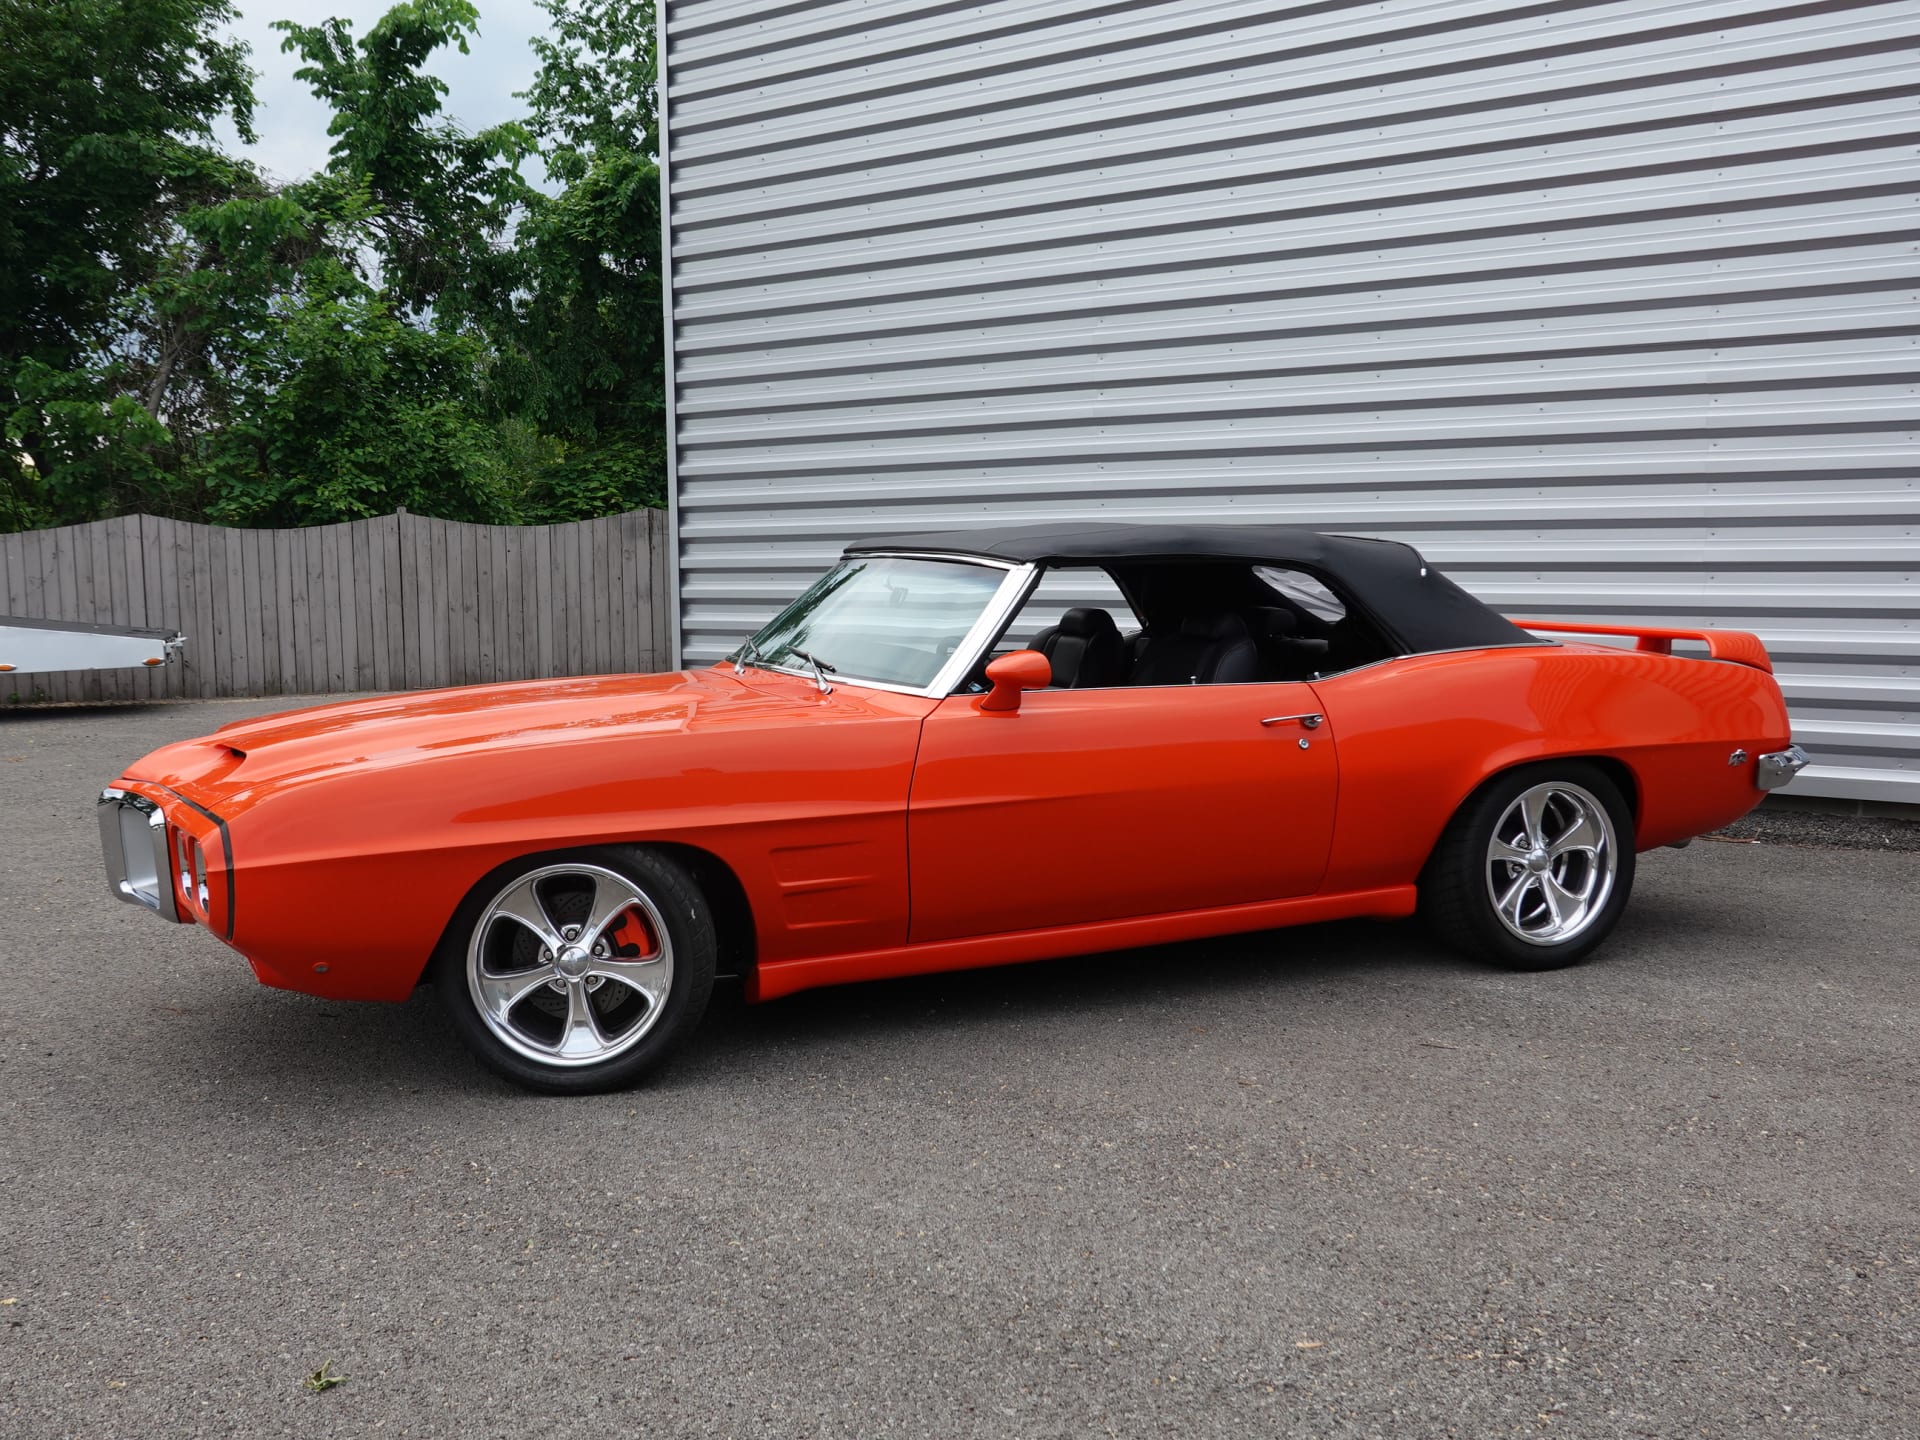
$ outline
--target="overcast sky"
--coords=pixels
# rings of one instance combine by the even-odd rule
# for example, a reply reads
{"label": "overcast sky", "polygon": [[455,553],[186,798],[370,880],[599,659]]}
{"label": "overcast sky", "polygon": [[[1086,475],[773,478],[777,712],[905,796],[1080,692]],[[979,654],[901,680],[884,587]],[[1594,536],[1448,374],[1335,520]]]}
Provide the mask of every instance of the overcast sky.
{"label": "overcast sky", "polygon": [[[331,142],[326,132],[328,112],[292,74],[301,61],[279,49],[284,36],[268,27],[276,19],[296,19],[308,24],[333,15],[348,19],[359,37],[390,8],[393,0],[240,0],[235,35],[251,45],[257,103],[255,123],[260,139],[255,147],[241,147],[230,126],[223,127],[223,141],[249,155],[264,170],[283,180],[302,179],[324,165]],[[512,94],[529,86],[536,66],[528,38],[545,30],[547,17],[532,0],[478,0],[479,30],[466,56],[447,46],[426,67],[449,85],[444,112],[470,131],[520,116],[524,107]]]}

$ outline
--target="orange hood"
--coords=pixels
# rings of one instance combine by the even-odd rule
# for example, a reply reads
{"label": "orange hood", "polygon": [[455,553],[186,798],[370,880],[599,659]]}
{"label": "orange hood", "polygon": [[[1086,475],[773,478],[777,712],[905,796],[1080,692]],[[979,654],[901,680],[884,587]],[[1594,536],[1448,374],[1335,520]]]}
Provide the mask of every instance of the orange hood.
{"label": "orange hood", "polygon": [[527,749],[590,738],[671,734],[697,730],[819,723],[865,707],[851,690],[822,697],[809,682],[758,670],[736,677],[727,667],[696,671],[521,682],[402,694],[379,699],[318,706],[234,722],[206,737],[158,749],[128,769],[128,778],[153,780],[179,790],[214,788],[225,794],[279,786],[348,768],[359,772],[474,751]]}

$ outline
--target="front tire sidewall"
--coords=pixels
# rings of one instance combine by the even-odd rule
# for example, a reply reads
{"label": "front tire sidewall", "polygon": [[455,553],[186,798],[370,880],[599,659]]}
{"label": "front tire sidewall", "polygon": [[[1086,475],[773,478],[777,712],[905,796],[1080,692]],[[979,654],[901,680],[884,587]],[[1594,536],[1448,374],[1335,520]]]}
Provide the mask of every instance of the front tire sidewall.
{"label": "front tire sidewall", "polygon": [[[1635,874],[1635,818],[1615,782],[1599,767],[1585,762],[1565,761],[1526,766],[1494,779],[1463,806],[1441,841],[1421,885],[1422,911],[1440,939],[1462,953],[1511,970],[1537,971],[1561,968],[1583,960],[1608,937],[1627,905]],[[1532,944],[1513,935],[1497,916],[1486,883],[1487,852],[1495,826],[1514,800],[1531,788],[1552,781],[1579,786],[1605,807],[1614,830],[1615,868],[1610,892],[1596,917],[1578,934],[1558,944]]]}
{"label": "front tire sidewall", "polygon": [[[715,969],[715,933],[706,899],[687,873],[670,859],[642,848],[610,847],[553,852],[524,857],[490,873],[477,883],[457,912],[429,970],[440,1005],[464,1044],[492,1071],[522,1087],[551,1094],[589,1094],[626,1087],[663,1063],[700,1021],[711,994]],[[467,961],[474,930],[492,898],[526,872],[570,862],[584,862],[621,873],[647,893],[666,929],[673,956],[673,979],[659,1019],[633,1048],[598,1064],[570,1067],[544,1064],[513,1051],[489,1028],[472,995],[467,978]]]}

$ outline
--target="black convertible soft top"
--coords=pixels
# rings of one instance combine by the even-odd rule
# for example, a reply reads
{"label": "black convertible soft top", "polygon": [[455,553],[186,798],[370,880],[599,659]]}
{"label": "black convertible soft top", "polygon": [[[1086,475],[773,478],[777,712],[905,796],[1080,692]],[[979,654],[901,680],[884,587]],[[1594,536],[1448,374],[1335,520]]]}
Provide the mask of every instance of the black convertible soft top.
{"label": "black convertible soft top", "polygon": [[1110,523],[1055,523],[887,536],[847,545],[846,554],[897,551],[982,556],[1020,563],[1124,567],[1135,562],[1220,561],[1293,567],[1314,575],[1354,599],[1407,654],[1459,648],[1546,644],[1484,605],[1427,564],[1413,547],[1401,543],[1273,525],[1163,526]]}

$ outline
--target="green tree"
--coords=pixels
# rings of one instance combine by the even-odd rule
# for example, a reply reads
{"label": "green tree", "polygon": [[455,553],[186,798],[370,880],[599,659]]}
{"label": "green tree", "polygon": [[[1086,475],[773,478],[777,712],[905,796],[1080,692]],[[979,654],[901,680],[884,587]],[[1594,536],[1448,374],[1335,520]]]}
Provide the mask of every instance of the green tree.
{"label": "green tree", "polygon": [[508,123],[470,134],[440,116],[447,85],[422,68],[431,54],[449,44],[466,54],[479,17],[469,0],[400,0],[357,41],[347,20],[334,18],[313,25],[281,20],[274,25],[288,36],[282,46],[306,62],[295,72],[334,113],[328,131],[334,138],[327,174],[336,183],[367,198],[383,285],[393,304],[449,327],[507,304],[520,279],[512,252],[502,243],[514,216],[533,194],[518,170],[533,146],[522,126]]}
{"label": "green tree", "polygon": [[412,325],[346,267],[329,258],[310,267],[301,287],[275,301],[273,332],[236,371],[233,418],[207,437],[198,462],[210,500],[209,517],[231,525],[296,526],[385,514],[399,506],[447,518],[505,523],[516,514],[495,428],[481,414],[482,354],[477,338]]}
{"label": "green tree", "polygon": [[561,447],[561,460],[531,478],[524,504],[530,516],[553,520],[579,518],[664,502],[666,479],[660,189],[655,160],[658,132],[655,97],[654,10],[651,0],[541,0],[552,20],[552,36],[533,41],[542,66],[524,97],[530,105],[529,129],[546,144],[541,155],[560,192],[532,197],[518,233],[524,278],[509,334],[503,335],[495,385],[505,404],[551,434]]}
{"label": "green tree", "polygon": [[0,519],[31,520],[86,518],[108,512],[152,481],[157,428],[128,409],[119,310],[128,293],[158,272],[181,211],[224,193],[237,169],[213,144],[214,121],[229,114],[250,138],[252,95],[246,48],[216,33],[234,14],[228,0],[0,0],[0,409],[7,443],[0,450]]}
{"label": "green tree", "polygon": [[577,178],[594,155],[623,152],[651,160],[658,155],[656,20],[654,0],[540,0],[552,24],[551,36],[536,36],[530,44],[542,64],[531,87],[519,97],[530,102],[530,129],[549,143],[542,156],[550,175],[568,183]]}
{"label": "green tree", "polygon": [[[402,0],[359,37],[345,20],[280,23],[303,78],[332,111],[330,160],[318,175],[279,185],[214,146],[211,124],[229,114],[247,135],[252,102],[245,48],[220,37],[233,16],[228,0],[0,0],[0,528],[56,523],[141,508],[243,524],[309,524],[407,508],[471,520],[566,519],[662,501],[666,463],[652,4],[644,0],[544,0],[553,22],[528,99],[529,121],[469,134],[441,113],[446,87],[423,67],[447,46],[464,52],[478,20],[469,0]],[[529,187],[519,169],[538,147],[552,193]]]}
{"label": "green tree", "polygon": [[336,191],[323,178],[264,197],[239,200],[196,215],[188,227],[194,261],[150,288],[153,312],[178,329],[198,382],[175,414],[183,467],[211,519],[237,525],[311,525],[384,513],[398,506],[449,518],[502,522],[516,518],[496,428],[485,418],[483,346],[475,335],[410,322],[351,262],[374,242],[374,209],[365,196]]}
{"label": "green tree", "polygon": [[335,218],[316,208],[310,186],[275,188],[249,173],[238,180],[227,198],[183,212],[153,277],[135,289],[121,305],[123,378],[136,388],[143,408],[166,426],[178,454],[190,449],[195,438],[220,427],[232,414],[229,392],[232,370],[269,337],[276,299],[299,284],[305,266],[328,255]]}
{"label": "green tree", "polygon": [[131,394],[115,393],[122,368],[114,364],[61,370],[29,356],[10,365],[3,412],[5,438],[20,448],[5,455],[6,484],[0,487],[0,531],[104,516],[143,505],[148,497],[167,488],[168,476],[161,455],[169,434]]}

